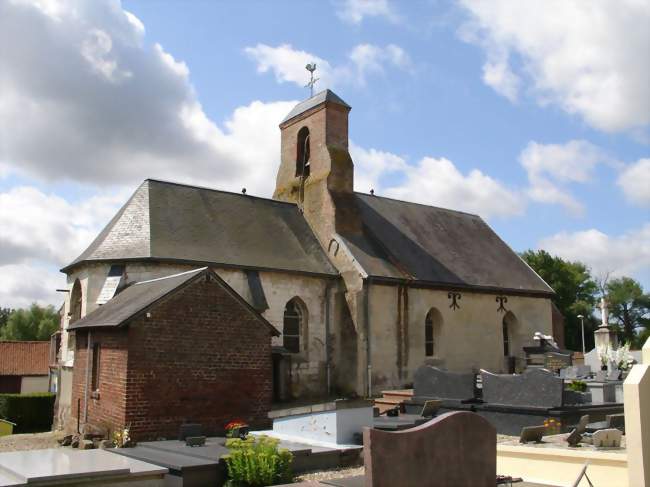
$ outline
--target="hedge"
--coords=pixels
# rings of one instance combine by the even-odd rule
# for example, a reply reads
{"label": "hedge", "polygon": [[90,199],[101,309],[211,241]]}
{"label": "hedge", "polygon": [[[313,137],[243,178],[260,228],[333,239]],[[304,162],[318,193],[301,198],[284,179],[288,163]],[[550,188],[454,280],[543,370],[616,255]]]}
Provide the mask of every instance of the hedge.
{"label": "hedge", "polygon": [[53,423],[53,413],[55,398],[55,394],[51,393],[34,393],[30,394],[0,394],[0,417],[16,424],[14,429],[14,433],[32,433],[37,432],[50,431]]}

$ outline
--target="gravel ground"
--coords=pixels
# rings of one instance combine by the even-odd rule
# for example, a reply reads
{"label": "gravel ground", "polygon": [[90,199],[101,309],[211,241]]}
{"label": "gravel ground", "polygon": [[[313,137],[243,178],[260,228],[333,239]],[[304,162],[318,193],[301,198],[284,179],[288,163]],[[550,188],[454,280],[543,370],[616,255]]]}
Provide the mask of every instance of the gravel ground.
{"label": "gravel ground", "polygon": [[62,432],[46,432],[44,433],[22,434],[18,434],[0,437],[0,452],[27,450],[47,449],[50,448],[59,448],[60,446],[56,440],[64,436]]}
{"label": "gravel ground", "polygon": [[353,476],[364,475],[364,467],[355,467],[312,472],[299,475],[296,479],[296,481],[316,481],[334,479]]}

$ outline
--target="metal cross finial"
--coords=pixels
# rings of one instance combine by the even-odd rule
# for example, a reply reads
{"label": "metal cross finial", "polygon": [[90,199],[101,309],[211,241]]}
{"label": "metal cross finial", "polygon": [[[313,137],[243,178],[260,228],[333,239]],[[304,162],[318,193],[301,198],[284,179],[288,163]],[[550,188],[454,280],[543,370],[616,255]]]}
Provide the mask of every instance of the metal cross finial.
{"label": "metal cross finial", "polygon": [[310,97],[313,97],[314,86],[315,84],[319,79],[320,78],[314,78],[314,73],[317,67],[318,66],[314,63],[310,63],[305,66],[305,67],[310,73],[310,81],[304,86],[310,88]]}

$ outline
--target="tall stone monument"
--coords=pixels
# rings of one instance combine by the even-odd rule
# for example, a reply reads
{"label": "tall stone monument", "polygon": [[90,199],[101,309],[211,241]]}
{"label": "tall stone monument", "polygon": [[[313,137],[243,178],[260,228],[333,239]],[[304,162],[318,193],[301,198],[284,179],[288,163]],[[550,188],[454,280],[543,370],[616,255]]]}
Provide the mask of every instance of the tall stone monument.
{"label": "tall stone monument", "polygon": [[608,320],[609,316],[607,298],[602,296],[600,305],[601,311],[601,324],[594,333],[595,339],[595,346],[597,350],[613,349],[617,349],[617,341],[616,334],[610,329]]}

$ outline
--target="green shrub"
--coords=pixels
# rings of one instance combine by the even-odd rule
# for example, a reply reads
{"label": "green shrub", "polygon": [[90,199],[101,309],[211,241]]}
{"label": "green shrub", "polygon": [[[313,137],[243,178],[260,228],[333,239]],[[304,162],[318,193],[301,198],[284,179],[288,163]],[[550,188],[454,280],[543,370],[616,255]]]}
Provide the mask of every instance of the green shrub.
{"label": "green shrub", "polygon": [[50,431],[52,426],[55,394],[49,393],[34,393],[30,394],[0,394],[0,418],[6,419],[16,424],[14,429],[14,433],[28,433]]}
{"label": "green shrub", "polygon": [[579,380],[573,380],[568,386],[569,389],[573,391],[580,392],[586,392],[587,388],[587,386],[586,382]]}
{"label": "green shrub", "polygon": [[292,455],[287,449],[278,449],[279,440],[263,436],[256,437],[250,436],[246,439],[227,439],[226,446],[230,449],[230,453],[224,457],[227,467],[229,479],[225,486],[232,487],[258,487],[288,483],[292,482],[293,478],[291,467]]}

